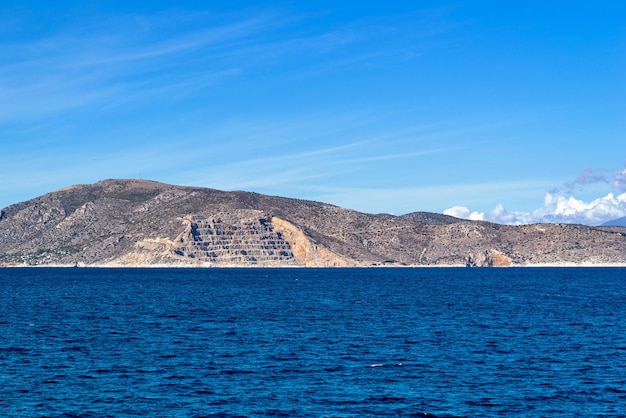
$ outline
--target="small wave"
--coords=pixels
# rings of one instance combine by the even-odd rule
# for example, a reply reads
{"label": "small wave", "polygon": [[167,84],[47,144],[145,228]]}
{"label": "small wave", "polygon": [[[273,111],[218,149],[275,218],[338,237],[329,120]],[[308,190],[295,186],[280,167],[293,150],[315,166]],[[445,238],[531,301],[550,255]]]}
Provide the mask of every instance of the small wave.
{"label": "small wave", "polygon": [[608,388],[604,388],[604,391],[612,393],[621,394],[626,394],[626,390],[612,387],[606,387]]}
{"label": "small wave", "polygon": [[79,352],[88,353],[89,351],[90,350],[86,347],[82,346],[68,346],[70,347],[65,347],[61,349],[61,351],[66,352]]}
{"label": "small wave", "polygon": [[254,374],[255,372],[251,370],[231,369],[226,369],[228,370],[223,370],[220,372],[221,374],[230,375],[237,375],[242,374],[240,375],[247,374]]}
{"label": "small wave", "polygon": [[268,358],[269,360],[281,362],[288,361],[298,360],[300,358],[294,353],[290,353],[286,355],[278,355],[280,356],[270,355]]}
{"label": "small wave", "polygon": [[161,373],[162,371],[161,369],[157,368],[144,368],[140,369],[137,369],[138,374],[139,373],[152,374],[157,373]]}
{"label": "small wave", "polygon": [[169,359],[178,357],[174,354],[163,354],[158,357],[162,359]]}
{"label": "small wave", "polygon": [[181,375],[166,375],[168,376],[164,376],[163,379],[168,380],[182,380],[186,378],[187,378],[187,376]]}
{"label": "small wave", "polygon": [[87,412],[77,413],[67,412],[60,415],[59,417],[62,418],[85,418],[94,417],[99,416],[89,411],[85,411]]}
{"label": "small wave", "polygon": [[393,403],[404,402],[407,400],[403,397],[399,397],[383,395],[384,396],[371,396],[366,399],[365,402],[389,403]]}
{"label": "small wave", "polygon": [[201,389],[193,391],[197,394],[202,395],[211,395],[215,394],[215,392],[211,390],[205,389]]}
{"label": "small wave", "polygon": [[301,416],[301,413],[297,411],[287,411],[272,409],[264,411],[263,410],[260,414],[264,416],[273,417],[286,417]]}
{"label": "small wave", "polygon": [[542,357],[538,359],[542,362],[559,364],[563,363],[563,361],[559,359],[548,357]]}
{"label": "small wave", "polygon": [[0,348],[0,352],[4,352],[13,354],[17,354],[24,355],[29,353],[29,350],[26,349],[21,347],[9,347],[7,348]]}
{"label": "small wave", "polygon": [[51,379],[47,379],[43,380],[43,383],[46,384],[58,384],[59,382],[58,380],[50,378]]}
{"label": "small wave", "polygon": [[492,398],[482,398],[478,400],[467,400],[464,402],[468,405],[472,406],[489,407],[494,407],[501,406],[495,403],[494,403]]}

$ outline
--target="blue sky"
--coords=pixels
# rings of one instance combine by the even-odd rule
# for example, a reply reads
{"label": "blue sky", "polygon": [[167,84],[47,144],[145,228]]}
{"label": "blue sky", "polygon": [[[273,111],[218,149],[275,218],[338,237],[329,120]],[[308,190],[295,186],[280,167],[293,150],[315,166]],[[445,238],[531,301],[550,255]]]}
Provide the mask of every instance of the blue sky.
{"label": "blue sky", "polygon": [[618,1],[528,1],[524,1],[258,2],[232,1],[18,2],[0,7],[0,208],[73,184],[91,183],[107,178],[142,178],[175,184],[248,191],[322,201],[366,212],[402,214],[415,211],[429,211],[507,223],[550,221],[597,224],[626,214],[626,3]]}

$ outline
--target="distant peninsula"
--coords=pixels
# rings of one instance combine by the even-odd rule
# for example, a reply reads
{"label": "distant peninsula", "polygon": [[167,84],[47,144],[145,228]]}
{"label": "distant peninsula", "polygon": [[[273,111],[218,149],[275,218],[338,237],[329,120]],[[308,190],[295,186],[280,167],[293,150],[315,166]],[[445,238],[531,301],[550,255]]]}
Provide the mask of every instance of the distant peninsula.
{"label": "distant peninsula", "polygon": [[436,266],[621,265],[626,265],[626,227],[616,226],[591,227],[582,225],[542,224],[510,226],[480,221],[469,221],[435,213],[417,212],[399,216],[363,213],[323,203],[240,191],[227,192],[206,188],[175,186],[147,180],[105,180],[95,184],[71,186],[27,201],[9,206],[0,211],[0,266],[15,266],[206,267],[259,267]]}

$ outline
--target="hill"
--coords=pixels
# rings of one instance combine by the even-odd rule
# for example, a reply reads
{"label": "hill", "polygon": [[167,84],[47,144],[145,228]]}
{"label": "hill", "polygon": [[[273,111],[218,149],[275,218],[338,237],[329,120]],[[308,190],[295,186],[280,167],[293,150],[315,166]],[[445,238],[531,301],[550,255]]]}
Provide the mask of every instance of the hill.
{"label": "hill", "polygon": [[626,227],[626,217],[620,217],[622,218],[615,219],[602,224],[602,226],[621,226]]}
{"label": "hill", "polygon": [[607,229],[575,225],[542,224],[518,226],[509,226],[477,221],[469,221],[432,213],[417,212],[401,216],[367,214],[322,203],[239,191],[227,192],[205,188],[176,186],[145,180],[105,180],[95,184],[71,186],[0,210],[0,263],[26,265],[186,266],[360,266],[383,265],[466,265],[603,264],[626,263],[626,235],[622,229]]}

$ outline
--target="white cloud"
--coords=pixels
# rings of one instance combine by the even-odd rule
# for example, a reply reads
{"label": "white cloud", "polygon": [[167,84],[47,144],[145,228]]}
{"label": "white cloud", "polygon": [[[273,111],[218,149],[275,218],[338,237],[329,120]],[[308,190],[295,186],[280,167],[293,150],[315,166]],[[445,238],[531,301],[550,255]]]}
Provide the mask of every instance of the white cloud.
{"label": "white cloud", "polygon": [[626,193],[616,196],[612,192],[603,197],[587,202],[572,197],[568,197],[547,193],[544,200],[544,207],[535,211],[535,217],[551,222],[579,223],[593,225],[601,224],[607,221],[626,216]]}
{"label": "white cloud", "polygon": [[[588,202],[571,197],[567,197],[556,193],[547,192],[545,196],[543,206],[532,212],[508,212],[502,204],[498,204],[493,210],[483,216],[484,220],[505,224],[553,223],[577,223],[589,225],[598,225],[611,220],[626,216],[626,193],[616,196],[612,193]],[[442,213],[464,219],[475,219],[483,214],[471,211],[467,207],[455,206]]]}
{"label": "white cloud", "polygon": [[484,220],[485,218],[484,213],[476,212],[471,212],[467,207],[459,206],[454,206],[454,207],[447,209],[442,213],[445,215],[452,216],[457,218],[475,220]]}
{"label": "white cloud", "polygon": [[486,214],[481,212],[471,211],[467,207],[459,206],[455,206],[444,211],[443,214],[452,216],[463,219],[476,220],[484,220],[497,223],[506,224],[526,224],[535,222],[531,214],[524,212],[508,212],[502,204],[498,204],[494,209]]}
{"label": "white cloud", "polygon": [[528,213],[520,212],[508,212],[502,204],[498,204],[487,216],[487,220],[494,222],[505,224],[519,224],[532,223],[531,218]]}
{"label": "white cloud", "polygon": [[470,211],[467,207],[459,206],[455,206],[450,208],[443,211],[444,216],[445,215],[452,216],[457,218],[466,219],[469,217]]}
{"label": "white cloud", "polygon": [[[504,224],[561,223],[592,225],[597,225],[626,216],[626,169],[614,170],[613,176],[612,189],[620,193],[609,193],[604,196],[590,200],[582,200],[571,195],[576,191],[582,191],[586,186],[596,183],[610,183],[609,178],[606,174],[611,171],[606,169],[593,169],[588,167],[583,169],[575,180],[564,184],[562,188],[556,188],[545,193],[543,205],[531,212],[508,212],[502,204],[498,204],[494,209],[484,215],[484,220]],[[442,213],[465,219],[474,219],[479,212],[472,212],[469,208],[462,206],[455,206]]]}

